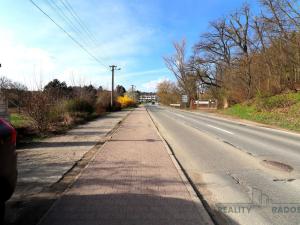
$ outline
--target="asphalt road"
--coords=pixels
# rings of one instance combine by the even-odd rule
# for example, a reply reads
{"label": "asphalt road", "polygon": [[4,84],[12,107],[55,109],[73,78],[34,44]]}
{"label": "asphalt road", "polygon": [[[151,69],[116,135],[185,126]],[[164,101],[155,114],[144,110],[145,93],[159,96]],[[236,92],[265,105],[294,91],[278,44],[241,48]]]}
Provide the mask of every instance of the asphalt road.
{"label": "asphalt road", "polygon": [[205,113],[195,113],[159,106],[147,106],[148,110],[161,133],[173,150],[176,156],[209,206],[212,214],[219,224],[300,224],[300,135],[288,132],[222,118]]}

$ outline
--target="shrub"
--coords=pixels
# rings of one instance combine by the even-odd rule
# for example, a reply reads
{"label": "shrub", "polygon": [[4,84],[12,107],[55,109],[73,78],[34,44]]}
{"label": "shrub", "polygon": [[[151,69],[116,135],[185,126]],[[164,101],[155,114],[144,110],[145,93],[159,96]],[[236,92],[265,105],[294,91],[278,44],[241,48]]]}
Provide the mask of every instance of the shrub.
{"label": "shrub", "polygon": [[10,120],[11,124],[15,127],[13,128],[21,128],[30,127],[31,124],[32,126],[32,120],[28,116],[21,114],[16,113],[12,113],[11,115],[10,113]]}
{"label": "shrub", "polygon": [[94,112],[94,108],[92,104],[89,102],[85,100],[81,99],[71,99],[73,100],[69,100],[67,104],[67,111],[71,113],[75,113],[78,112],[92,114]]}
{"label": "shrub", "polygon": [[50,112],[50,118],[53,124],[54,123],[63,122],[66,112],[66,107],[67,101],[62,100],[60,101],[55,101],[53,104],[53,106]]}
{"label": "shrub", "polygon": [[108,111],[114,112],[115,111],[120,111],[122,109],[121,104],[117,101],[113,103],[115,104],[111,107],[112,106],[109,106]]}
{"label": "shrub", "polygon": [[256,99],[256,103],[255,105],[258,111],[259,110],[267,110],[269,111],[276,108],[284,108],[289,107],[295,104],[299,101],[299,95],[292,93],[288,93],[286,94],[278,95],[270,97],[259,97]]}
{"label": "shrub", "polygon": [[103,92],[99,92],[98,95],[96,103],[96,113],[100,115],[104,113],[108,110],[109,110],[110,105],[110,101],[111,97],[110,92],[106,91],[101,91]]}
{"label": "shrub", "polygon": [[136,105],[135,101],[131,98],[129,96],[125,95],[126,96],[120,96],[117,98],[117,102],[121,105],[121,108],[133,107],[137,106]]}
{"label": "shrub", "polygon": [[36,92],[31,92],[26,96],[27,100],[26,101],[25,110],[28,116],[33,120],[34,124],[38,130],[42,133],[48,131],[49,128],[51,123],[51,111],[53,107],[53,102],[51,98],[44,92],[38,91]]}

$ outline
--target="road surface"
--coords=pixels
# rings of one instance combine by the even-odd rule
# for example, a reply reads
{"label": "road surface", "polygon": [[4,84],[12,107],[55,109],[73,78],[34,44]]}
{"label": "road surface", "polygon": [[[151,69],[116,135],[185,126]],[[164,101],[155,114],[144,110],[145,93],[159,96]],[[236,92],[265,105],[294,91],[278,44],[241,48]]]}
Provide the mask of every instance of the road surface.
{"label": "road surface", "polygon": [[97,153],[75,182],[51,208],[38,225],[162,225],[214,225],[200,202],[190,190],[186,183],[178,171],[158,133],[145,109],[141,107],[135,110],[125,118],[119,128]]}
{"label": "road surface", "polygon": [[153,119],[163,136],[172,148],[177,158],[201,194],[204,200],[208,203],[210,212],[219,224],[300,224],[300,135],[288,132],[230,120],[218,117],[205,113],[195,113],[159,106],[148,106],[148,110]]}

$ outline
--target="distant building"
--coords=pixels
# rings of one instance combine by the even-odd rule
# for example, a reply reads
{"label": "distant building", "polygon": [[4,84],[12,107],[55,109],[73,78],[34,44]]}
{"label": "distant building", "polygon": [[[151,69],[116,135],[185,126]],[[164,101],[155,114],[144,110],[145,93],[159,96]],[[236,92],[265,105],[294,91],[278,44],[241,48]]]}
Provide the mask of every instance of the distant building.
{"label": "distant building", "polygon": [[157,97],[156,93],[151,92],[149,93],[145,92],[141,92],[139,97],[139,101],[142,102],[155,102],[157,101]]}

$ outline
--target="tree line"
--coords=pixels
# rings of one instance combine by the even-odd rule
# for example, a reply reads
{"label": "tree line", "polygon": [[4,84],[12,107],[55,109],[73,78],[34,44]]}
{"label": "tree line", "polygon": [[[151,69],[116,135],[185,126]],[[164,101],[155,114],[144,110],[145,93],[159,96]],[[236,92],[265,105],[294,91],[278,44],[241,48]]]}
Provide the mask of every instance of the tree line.
{"label": "tree line", "polygon": [[[237,103],[248,100],[257,96],[269,96],[288,91],[296,91],[300,89],[300,23],[299,0],[259,0],[260,12],[253,13],[251,7],[246,3],[238,10],[222,18],[219,18],[214,21],[210,22],[208,31],[200,35],[199,40],[193,45],[192,54],[188,56],[186,46],[185,40],[180,41],[173,44],[175,51],[174,55],[163,58],[168,69],[176,76],[178,91],[178,95],[183,94],[187,94],[192,101],[198,98],[197,93],[203,92],[212,97],[219,99],[223,106],[226,107],[230,104]],[[160,89],[158,86],[158,94],[160,94]]]}
{"label": "tree line", "polygon": [[6,97],[10,111],[16,109],[18,114],[27,116],[35,129],[42,133],[46,133],[50,131],[56,131],[96,117],[108,111],[113,111],[120,110],[122,106],[118,101],[118,96],[124,96],[126,89],[120,85],[116,85],[114,103],[112,107],[111,102],[111,91],[103,89],[102,86],[97,88],[92,85],[68,86],[66,82],[55,79],[51,81],[43,87],[38,90],[30,90],[24,85],[20,83],[11,81],[11,80],[5,77],[0,77],[0,94]]}

